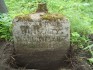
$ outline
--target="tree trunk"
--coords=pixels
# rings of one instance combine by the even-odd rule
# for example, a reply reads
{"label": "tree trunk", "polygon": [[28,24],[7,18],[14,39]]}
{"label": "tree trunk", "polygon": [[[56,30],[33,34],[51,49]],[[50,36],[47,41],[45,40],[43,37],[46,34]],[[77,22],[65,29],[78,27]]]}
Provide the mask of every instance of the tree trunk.
{"label": "tree trunk", "polygon": [[5,4],[4,0],[0,0],[0,13],[4,13],[8,12],[7,8]]}

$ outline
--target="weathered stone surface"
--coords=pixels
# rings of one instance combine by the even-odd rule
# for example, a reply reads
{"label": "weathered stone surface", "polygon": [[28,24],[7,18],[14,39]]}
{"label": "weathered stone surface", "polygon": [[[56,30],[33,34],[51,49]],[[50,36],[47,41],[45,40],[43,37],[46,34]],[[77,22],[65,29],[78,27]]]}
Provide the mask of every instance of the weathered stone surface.
{"label": "weathered stone surface", "polygon": [[44,13],[38,13],[34,14],[31,14],[27,16],[20,16],[15,18],[13,22],[14,27],[13,28],[13,32],[14,44],[16,52],[16,54],[15,58],[17,61],[20,67],[23,63],[23,66],[35,68],[39,68],[40,66],[42,67],[46,67],[46,65],[51,65],[51,67],[58,66],[60,65],[61,61],[65,55],[68,48],[69,48],[70,40],[70,25],[67,19],[60,15],[54,14],[53,15],[49,14],[48,15]]}

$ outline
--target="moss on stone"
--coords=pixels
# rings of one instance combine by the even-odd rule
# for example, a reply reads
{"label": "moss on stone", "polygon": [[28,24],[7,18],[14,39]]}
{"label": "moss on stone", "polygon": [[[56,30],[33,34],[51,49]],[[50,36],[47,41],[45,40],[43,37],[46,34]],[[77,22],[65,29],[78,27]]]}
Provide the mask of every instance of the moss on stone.
{"label": "moss on stone", "polygon": [[31,17],[29,16],[31,15],[19,15],[21,16],[17,16],[14,18],[19,20],[17,21],[32,21]]}
{"label": "moss on stone", "polygon": [[43,15],[42,14],[41,19],[46,20],[53,21],[51,20],[63,19],[63,15],[59,14],[53,14],[47,13]]}

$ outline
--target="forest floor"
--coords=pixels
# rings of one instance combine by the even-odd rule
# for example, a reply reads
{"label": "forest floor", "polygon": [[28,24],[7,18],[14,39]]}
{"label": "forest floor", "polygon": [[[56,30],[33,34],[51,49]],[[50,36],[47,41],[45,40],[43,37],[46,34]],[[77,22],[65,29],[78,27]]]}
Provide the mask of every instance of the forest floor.
{"label": "forest floor", "polygon": [[[12,58],[13,51],[14,49],[13,50],[13,45],[11,43],[3,41],[0,41],[0,70],[28,70],[28,69],[25,69],[23,68],[25,67],[16,69],[10,67],[9,64],[13,63],[11,62],[13,61],[9,59]],[[78,61],[76,56],[74,57],[72,56],[73,54],[70,50],[70,54],[71,54],[69,58],[69,61],[70,61],[72,65],[70,65],[74,68],[72,69],[64,69],[66,68],[62,69],[57,69],[60,70],[93,70],[91,65],[91,68],[89,64],[88,65],[86,61],[81,59],[80,57]],[[38,70],[36,69],[29,69],[29,70]],[[82,51],[81,55],[83,53]],[[72,58],[70,59],[71,56]],[[72,59],[75,58],[77,59]],[[67,63],[67,65],[68,65],[68,64]]]}

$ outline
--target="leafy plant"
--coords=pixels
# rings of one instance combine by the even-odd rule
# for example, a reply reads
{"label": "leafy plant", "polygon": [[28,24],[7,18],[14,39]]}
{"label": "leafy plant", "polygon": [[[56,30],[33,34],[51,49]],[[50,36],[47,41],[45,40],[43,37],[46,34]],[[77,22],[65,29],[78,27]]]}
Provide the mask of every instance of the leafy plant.
{"label": "leafy plant", "polygon": [[9,18],[7,14],[4,14],[0,15],[1,20],[0,18],[0,39],[2,39],[9,40],[11,37],[11,18]]}
{"label": "leafy plant", "polygon": [[93,64],[93,58],[89,58],[88,60],[90,64]]}
{"label": "leafy plant", "polygon": [[93,44],[89,45],[82,50],[89,50],[90,54],[91,52],[92,57],[87,59],[90,63],[91,64],[93,64]]}
{"label": "leafy plant", "polygon": [[83,36],[82,36],[78,33],[77,32],[73,32],[72,34],[71,32],[71,43],[77,45],[79,49],[80,48],[84,48],[87,44],[88,46],[88,43],[89,39],[87,37]]}

